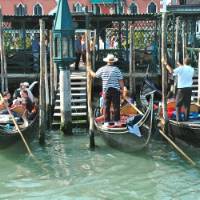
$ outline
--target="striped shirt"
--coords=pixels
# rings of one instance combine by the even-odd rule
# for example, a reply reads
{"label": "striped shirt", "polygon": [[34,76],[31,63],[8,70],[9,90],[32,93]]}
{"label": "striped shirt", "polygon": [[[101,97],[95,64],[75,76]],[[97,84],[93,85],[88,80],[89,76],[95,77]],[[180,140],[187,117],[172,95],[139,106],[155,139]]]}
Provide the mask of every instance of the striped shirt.
{"label": "striped shirt", "polygon": [[106,65],[102,67],[97,70],[96,75],[97,78],[101,78],[102,80],[103,93],[104,91],[105,93],[108,89],[109,88],[117,88],[115,89],[120,90],[119,80],[122,80],[123,78],[121,72],[118,67],[110,65]]}

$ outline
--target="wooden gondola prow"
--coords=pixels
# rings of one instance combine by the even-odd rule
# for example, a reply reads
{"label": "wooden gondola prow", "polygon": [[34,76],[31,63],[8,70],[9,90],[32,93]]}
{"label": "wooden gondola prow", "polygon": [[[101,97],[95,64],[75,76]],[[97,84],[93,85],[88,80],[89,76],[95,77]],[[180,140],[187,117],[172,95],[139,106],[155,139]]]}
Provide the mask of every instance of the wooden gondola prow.
{"label": "wooden gondola prow", "polygon": [[95,144],[94,127],[93,113],[92,108],[92,79],[89,73],[89,72],[91,69],[92,68],[91,63],[90,45],[90,36],[91,32],[88,30],[87,29],[86,36],[86,59],[87,77],[87,98],[88,112],[89,130],[90,143],[89,144],[90,149],[93,150],[95,149]]}

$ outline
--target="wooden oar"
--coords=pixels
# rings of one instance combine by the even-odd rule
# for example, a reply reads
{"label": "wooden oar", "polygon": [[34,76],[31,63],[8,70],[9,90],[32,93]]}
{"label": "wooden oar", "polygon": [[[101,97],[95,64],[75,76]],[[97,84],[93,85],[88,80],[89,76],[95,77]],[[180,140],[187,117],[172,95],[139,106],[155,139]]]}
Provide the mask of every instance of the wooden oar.
{"label": "wooden oar", "polygon": [[[177,146],[161,129],[159,129],[160,134],[176,149],[180,154],[194,166],[196,166],[196,164],[184,151],[180,149],[181,148]],[[124,98],[139,114],[143,114],[139,109],[126,98]]]}
{"label": "wooden oar", "polygon": [[141,111],[133,104],[129,101],[127,97],[124,97],[125,100],[136,110],[139,114],[143,115],[142,111]]}
{"label": "wooden oar", "polygon": [[8,106],[7,105],[7,104],[3,98],[1,94],[0,93],[0,98],[3,102],[8,112],[11,117],[14,124],[17,130],[20,135],[23,142],[24,143],[27,150],[29,154],[32,158],[41,168],[42,169],[46,172],[47,172],[49,171],[45,168],[47,167],[44,167],[42,162],[41,162],[34,156],[29,147],[21,131],[20,130],[18,125],[15,119]]}
{"label": "wooden oar", "polygon": [[183,152],[184,151],[180,149],[167,135],[160,129],[159,130],[160,134],[175,148],[180,154],[194,166],[196,166],[196,164],[187,154]]}
{"label": "wooden oar", "polygon": [[5,106],[14,124],[16,129],[20,135],[21,138],[23,142],[24,143],[27,150],[29,154],[29,155],[33,157],[33,155],[24,137],[21,131],[20,130],[18,125],[15,119],[8,106],[1,94],[0,93],[0,97],[3,102],[3,103]]}

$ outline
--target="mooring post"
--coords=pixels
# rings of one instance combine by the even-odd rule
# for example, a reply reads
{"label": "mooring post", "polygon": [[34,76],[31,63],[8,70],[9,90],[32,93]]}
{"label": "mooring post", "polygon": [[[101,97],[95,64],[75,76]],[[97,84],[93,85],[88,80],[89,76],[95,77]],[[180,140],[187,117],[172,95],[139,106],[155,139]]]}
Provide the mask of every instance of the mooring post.
{"label": "mooring post", "polygon": [[57,63],[58,67],[60,71],[59,77],[60,91],[60,104],[61,120],[60,129],[64,134],[68,135],[72,134],[72,125],[71,98],[71,89],[70,68],[70,64],[74,62],[75,61],[74,54],[74,31],[71,13],[70,12],[68,2],[65,0],[59,0],[58,7],[55,20],[53,33],[54,41],[54,62]]}
{"label": "mooring post", "polygon": [[[167,116],[167,78],[167,71],[163,62],[162,63],[162,102],[163,116],[165,123],[165,127],[167,133],[168,114]],[[166,32],[167,22],[167,14],[168,13],[164,12],[162,14],[162,32],[161,51],[161,55],[162,61],[165,60],[166,60],[166,51],[167,47],[166,42],[166,36],[167,30]]]}
{"label": "mooring post", "polygon": [[175,36],[175,66],[179,60],[179,52],[180,54],[179,49],[179,47],[178,49],[179,45],[179,20],[180,22],[179,17],[177,17],[176,20]]}
{"label": "mooring post", "polygon": [[87,30],[86,35],[86,58],[87,76],[87,98],[88,112],[89,130],[90,143],[89,144],[90,149],[94,150],[95,148],[95,141],[94,130],[94,126],[92,104],[92,80],[90,76],[89,72],[91,69],[92,68],[91,63],[90,45],[90,39],[91,31]]}
{"label": "mooring post", "polygon": [[198,57],[198,103],[200,106],[200,50],[199,48]]}
{"label": "mooring post", "polygon": [[130,61],[129,64],[129,88],[133,96],[133,94],[136,94],[136,90],[135,77],[136,79],[135,74],[135,55],[134,40],[134,29],[131,25],[130,30],[130,45],[129,60]]}
{"label": "mooring post", "polygon": [[186,40],[185,25],[185,21],[182,21],[182,60],[184,60],[186,55]]}
{"label": "mooring post", "polygon": [[0,51],[1,57],[0,55],[1,59],[1,92],[5,91],[5,80],[4,65],[4,46],[3,42],[4,44],[3,39],[3,26],[2,28],[3,24],[3,18],[2,13],[0,8]]}
{"label": "mooring post", "polygon": [[55,98],[55,93],[54,78],[54,69],[53,54],[53,38],[52,31],[49,31],[49,38],[50,54],[50,105],[49,110],[50,108],[49,113],[49,124],[51,128],[52,121],[52,117],[54,104]]}
{"label": "mooring post", "polygon": [[45,142],[45,133],[46,125],[45,127],[46,122],[45,107],[45,86],[44,88],[45,82],[45,54],[46,50],[45,43],[45,23],[43,19],[41,19],[39,20],[40,28],[40,80],[39,97],[39,140],[40,144],[44,144]]}
{"label": "mooring post", "polygon": [[47,124],[46,122],[48,129],[49,127],[50,118],[49,120],[50,117],[49,116],[50,107],[49,109],[50,104],[49,89],[49,85],[48,70],[47,55],[48,41],[46,37],[47,37],[46,35],[45,40],[45,47],[44,51],[45,49],[44,55],[45,53],[45,66],[44,64],[45,70],[45,104],[46,116]]}

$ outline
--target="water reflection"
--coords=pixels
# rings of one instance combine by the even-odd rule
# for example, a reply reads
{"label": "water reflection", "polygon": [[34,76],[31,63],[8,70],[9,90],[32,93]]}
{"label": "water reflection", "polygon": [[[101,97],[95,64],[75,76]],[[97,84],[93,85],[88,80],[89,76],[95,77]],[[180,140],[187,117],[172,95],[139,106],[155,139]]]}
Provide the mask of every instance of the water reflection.
{"label": "water reflection", "polygon": [[[95,151],[88,150],[88,143],[89,139],[86,134],[78,134],[75,136],[66,137],[57,132],[50,132],[47,138],[47,144],[43,147],[39,146],[37,141],[31,144],[31,148],[39,163],[30,158],[23,147],[21,146],[4,150],[0,150],[0,163],[1,168],[0,173],[0,199],[50,199],[54,200],[67,199],[89,200],[93,199],[97,200],[108,199],[146,199],[150,200],[171,199],[198,199],[200,192],[198,186],[200,176],[198,170],[193,168],[182,160],[171,147],[161,140],[154,139],[147,150],[132,154],[124,153],[110,148],[104,144],[100,137],[95,138],[98,146]],[[192,151],[194,159],[199,163],[199,159],[197,154]]]}

